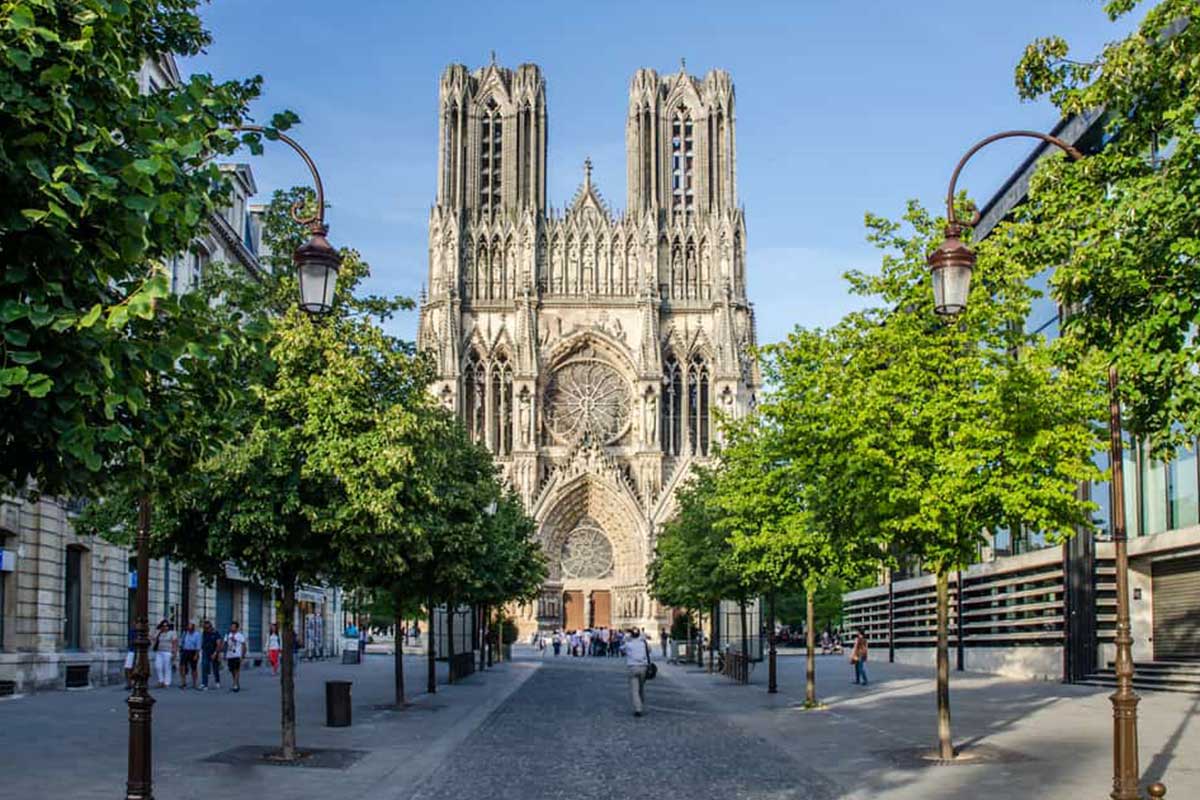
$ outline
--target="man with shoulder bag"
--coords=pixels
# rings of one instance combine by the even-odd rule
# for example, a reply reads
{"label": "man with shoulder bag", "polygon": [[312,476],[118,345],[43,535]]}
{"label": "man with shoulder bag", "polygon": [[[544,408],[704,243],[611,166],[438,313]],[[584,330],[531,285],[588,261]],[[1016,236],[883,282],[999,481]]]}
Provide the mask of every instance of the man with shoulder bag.
{"label": "man with shoulder bag", "polygon": [[626,660],[634,716],[639,717],[643,715],[645,682],[654,678],[657,673],[657,668],[650,658],[650,644],[646,638],[641,636],[638,628],[633,628],[622,647]]}

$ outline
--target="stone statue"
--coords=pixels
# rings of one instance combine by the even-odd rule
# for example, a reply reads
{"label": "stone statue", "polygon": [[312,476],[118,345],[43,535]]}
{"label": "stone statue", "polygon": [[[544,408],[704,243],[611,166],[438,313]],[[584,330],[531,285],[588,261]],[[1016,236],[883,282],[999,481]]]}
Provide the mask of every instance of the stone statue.
{"label": "stone statue", "polygon": [[527,390],[523,389],[519,397],[519,423],[521,442],[522,446],[528,446],[530,439],[530,431],[531,427],[530,423],[531,409],[530,398]]}
{"label": "stone statue", "polygon": [[646,443],[651,445],[655,443],[657,439],[657,423],[658,419],[657,404],[657,396],[652,390],[647,396],[645,403],[645,420],[644,429],[646,437]]}

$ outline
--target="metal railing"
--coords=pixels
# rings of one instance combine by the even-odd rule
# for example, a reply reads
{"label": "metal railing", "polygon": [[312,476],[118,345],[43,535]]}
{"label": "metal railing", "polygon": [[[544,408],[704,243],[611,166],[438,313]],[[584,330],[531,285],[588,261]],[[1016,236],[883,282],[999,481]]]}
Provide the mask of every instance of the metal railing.
{"label": "metal railing", "polygon": [[751,661],[747,655],[735,650],[729,649],[724,652],[721,665],[721,673],[738,683],[745,684],[749,683]]}
{"label": "metal railing", "polygon": [[449,659],[450,681],[452,683],[456,682],[476,672],[474,651],[467,651],[465,652],[455,653],[453,657]]}

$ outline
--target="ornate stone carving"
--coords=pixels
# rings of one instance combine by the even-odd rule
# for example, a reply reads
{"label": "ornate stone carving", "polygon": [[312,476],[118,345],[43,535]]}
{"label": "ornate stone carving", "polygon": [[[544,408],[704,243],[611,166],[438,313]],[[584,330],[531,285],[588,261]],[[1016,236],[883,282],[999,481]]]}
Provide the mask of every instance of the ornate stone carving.
{"label": "ornate stone carving", "polygon": [[558,368],[548,382],[545,393],[544,412],[547,428],[558,441],[565,443],[578,443],[586,439],[603,444],[614,442],[628,429],[630,417],[630,387],[618,371],[604,361],[588,358],[571,360]]}
{"label": "ornate stone carving", "polygon": [[612,573],[614,562],[612,545],[599,526],[586,518],[569,534],[562,547],[560,561],[562,573],[565,578],[584,579],[595,579],[607,577]]}

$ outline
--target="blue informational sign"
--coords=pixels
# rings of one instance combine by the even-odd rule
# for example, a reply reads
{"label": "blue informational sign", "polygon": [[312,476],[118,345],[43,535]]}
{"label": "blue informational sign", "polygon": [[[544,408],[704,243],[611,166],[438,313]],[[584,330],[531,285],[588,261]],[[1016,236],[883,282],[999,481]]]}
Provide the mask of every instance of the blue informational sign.
{"label": "blue informational sign", "polygon": [[129,572],[128,577],[128,589],[137,589],[138,585],[138,574],[136,570]]}
{"label": "blue informational sign", "polygon": [[0,572],[11,572],[15,571],[15,567],[16,555],[14,551],[4,550],[0,550]]}

